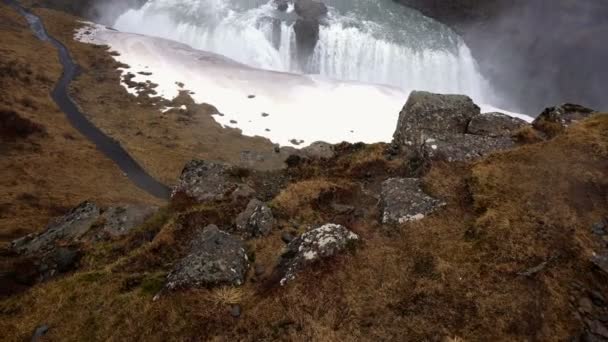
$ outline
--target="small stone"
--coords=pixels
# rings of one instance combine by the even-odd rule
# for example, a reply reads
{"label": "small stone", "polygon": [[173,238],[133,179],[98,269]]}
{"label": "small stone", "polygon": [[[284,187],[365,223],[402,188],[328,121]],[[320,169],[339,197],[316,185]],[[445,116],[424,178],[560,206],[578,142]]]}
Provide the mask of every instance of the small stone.
{"label": "small stone", "polygon": [[235,120],[230,120],[230,123],[232,124],[236,124],[239,123]]}
{"label": "small stone", "polygon": [[349,214],[355,211],[355,207],[348,205],[339,204],[335,203],[330,203],[332,204],[330,206],[332,210],[339,214]]}
{"label": "small stone", "polygon": [[292,233],[288,232],[283,232],[281,236],[281,240],[285,243],[287,244],[294,240],[295,238],[295,237]]}
{"label": "small stone", "polygon": [[258,276],[262,276],[265,272],[265,267],[262,265],[257,264],[256,266],[255,264],[254,272],[255,276],[260,277]]}
{"label": "small stone", "polygon": [[240,305],[236,304],[237,305],[232,305],[230,311],[231,316],[235,318],[239,318],[240,317],[242,313],[242,309]]}
{"label": "small stone", "polygon": [[602,236],[606,235],[608,234],[607,229],[608,228],[607,225],[606,219],[604,219],[592,225],[592,232],[597,235]]}
{"label": "small stone", "polygon": [[382,209],[382,223],[386,224],[395,223],[403,224],[408,222],[421,220],[445,204],[443,202],[428,195],[421,189],[421,180],[414,178],[391,178],[382,183],[381,201]]}
{"label": "small stone", "polygon": [[255,98],[257,96],[253,95],[248,95],[248,98],[251,99]]}
{"label": "small stone", "polygon": [[39,341],[41,337],[43,337],[47,333],[49,329],[48,325],[44,324],[37,326],[32,336],[31,342]]}
{"label": "small stone", "polygon": [[245,210],[236,217],[236,225],[237,231],[243,233],[248,237],[256,237],[265,236],[269,234],[274,226],[275,222],[271,209],[264,203],[254,198],[248,204]]}
{"label": "small stone", "polygon": [[262,117],[267,117],[270,115],[267,113],[262,113]]}

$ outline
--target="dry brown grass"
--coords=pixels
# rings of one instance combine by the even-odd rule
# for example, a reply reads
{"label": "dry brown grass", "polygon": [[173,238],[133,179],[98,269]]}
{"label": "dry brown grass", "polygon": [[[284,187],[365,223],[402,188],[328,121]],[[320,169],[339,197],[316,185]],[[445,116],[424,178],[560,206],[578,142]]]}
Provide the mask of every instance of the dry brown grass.
{"label": "dry brown grass", "polygon": [[110,160],[106,158],[90,143],[73,128],[51,100],[49,94],[61,71],[56,51],[50,44],[39,41],[33,34],[22,17],[4,4],[0,4],[0,94],[0,109],[16,113],[19,117],[44,130],[47,134],[36,134],[20,138],[11,142],[2,141],[0,148],[0,169],[2,173],[0,180],[0,244],[22,235],[43,229],[50,217],[60,215],[83,200],[91,199],[101,204],[125,202],[158,203],[158,201],[134,186]]}

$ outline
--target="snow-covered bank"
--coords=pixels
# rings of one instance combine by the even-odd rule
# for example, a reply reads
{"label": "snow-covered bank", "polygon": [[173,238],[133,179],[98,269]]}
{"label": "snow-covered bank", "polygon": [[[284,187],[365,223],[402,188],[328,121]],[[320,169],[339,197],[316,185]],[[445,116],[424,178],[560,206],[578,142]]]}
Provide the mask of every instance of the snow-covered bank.
{"label": "snow-covered bank", "polygon": [[291,140],[304,141],[299,148],[319,140],[334,143],[345,141],[373,143],[390,141],[401,109],[407,98],[405,91],[395,87],[354,82],[338,81],[318,76],[292,74],[258,69],[241,64],[219,55],[193,49],[186,45],[168,40],[111,30],[99,25],[92,24],[76,33],[76,39],[88,43],[108,45],[121,55],[114,57],[119,61],[130,66],[128,71],[135,75],[133,82],[149,81],[159,85],[155,90],[164,98],[173,99],[182,88],[193,92],[192,97],[198,103],[208,103],[214,105],[223,114],[214,116],[216,120],[223,125],[241,129],[244,134],[250,136],[263,136],[282,145],[292,145]]}

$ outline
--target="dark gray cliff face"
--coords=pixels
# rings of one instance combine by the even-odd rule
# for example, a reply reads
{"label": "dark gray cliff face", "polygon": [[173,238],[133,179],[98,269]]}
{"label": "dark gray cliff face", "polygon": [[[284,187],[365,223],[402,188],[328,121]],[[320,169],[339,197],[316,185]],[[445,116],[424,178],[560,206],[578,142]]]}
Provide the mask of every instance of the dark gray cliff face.
{"label": "dark gray cliff face", "polygon": [[400,3],[419,10],[424,14],[451,26],[462,35],[479,63],[482,72],[496,89],[505,96],[505,103],[499,104],[512,108],[514,103],[521,111],[535,113],[539,112],[549,103],[575,102],[602,110],[608,109],[608,63],[608,9],[608,0],[556,0],[552,1],[540,0],[394,0]]}

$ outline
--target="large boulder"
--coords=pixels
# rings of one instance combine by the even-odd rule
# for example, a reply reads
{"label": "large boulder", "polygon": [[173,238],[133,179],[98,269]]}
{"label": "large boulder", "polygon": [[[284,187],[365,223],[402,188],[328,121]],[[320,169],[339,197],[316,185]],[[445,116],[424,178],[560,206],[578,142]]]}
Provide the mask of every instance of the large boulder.
{"label": "large boulder", "polygon": [[479,135],[489,137],[511,137],[520,129],[529,125],[526,121],[500,113],[494,112],[490,113],[486,113],[478,115],[472,118],[467,127],[467,133],[475,135]]}
{"label": "large boulder", "polygon": [[445,95],[419,91],[413,91],[410,95],[404,107],[400,113],[396,130],[393,136],[393,144],[400,146],[419,146],[428,139],[433,138],[438,138],[452,134],[465,134],[472,118],[480,114],[480,109],[469,97],[462,95]]}
{"label": "large boulder", "polygon": [[328,9],[326,5],[320,1],[312,0],[296,0],[294,5],[294,9],[297,15],[304,19],[309,20],[316,20],[328,14]]}
{"label": "large boulder", "polygon": [[552,107],[546,109],[534,120],[533,125],[537,130],[541,131],[551,137],[560,133],[572,124],[588,117],[595,113],[595,111],[586,107],[574,104],[565,104],[560,106]]}
{"label": "large boulder", "polygon": [[246,274],[249,267],[249,262],[244,244],[240,239],[220,230],[216,226],[212,225],[203,229],[193,241],[188,255],[179,261],[167,277],[166,289],[171,290],[183,288],[199,288],[226,285],[237,286],[244,283]]}
{"label": "large boulder", "polygon": [[288,244],[286,252],[284,252],[279,261],[279,269],[283,274],[279,284],[284,285],[289,281],[295,279],[297,272],[309,265],[319,260],[331,257],[343,252],[346,248],[359,240],[359,236],[342,226],[335,224],[325,224],[325,225],[309,231],[294,239]]}
{"label": "large boulder", "polygon": [[271,209],[264,203],[259,200],[254,198],[248,204],[245,210],[236,217],[236,225],[237,231],[248,237],[256,237],[265,236],[269,234],[274,226],[275,222]]}
{"label": "large boulder", "polygon": [[330,159],[334,157],[335,153],[333,145],[325,142],[319,141],[313,143],[305,148],[301,149],[302,154],[307,157],[315,159]]}
{"label": "large boulder", "polygon": [[122,206],[115,206],[104,209],[100,217],[101,221],[99,225],[101,228],[97,235],[98,236],[106,236],[114,238],[126,235],[133,229],[141,225],[156,212],[157,208],[152,206],[142,205],[126,205]]}
{"label": "large boulder", "polygon": [[464,161],[471,161],[482,157],[491,153],[511,148],[515,146],[514,141],[508,137],[489,137],[466,134],[444,136],[437,139],[427,139],[422,146],[422,155],[425,161],[438,160],[451,162]]}
{"label": "large boulder", "polygon": [[382,211],[382,222],[385,224],[405,223],[407,222],[421,220],[445,204],[441,201],[426,194],[421,187],[421,180],[414,178],[391,178],[382,183],[381,201]]}
{"label": "large boulder", "polygon": [[182,194],[198,202],[202,202],[218,200],[223,200],[239,186],[231,180],[230,173],[231,168],[224,164],[201,160],[193,160],[188,162],[183,170],[177,185],[174,188],[172,192],[172,198]]}
{"label": "large boulder", "polygon": [[320,24],[317,19],[298,19],[293,27],[295,33],[298,58],[301,66],[304,67],[307,59],[311,56],[319,40]]}
{"label": "large boulder", "polygon": [[79,239],[87,233],[100,216],[100,208],[90,201],[86,201],[71,210],[68,214],[53,221],[47,226],[46,230],[39,234],[32,234],[16,240],[11,243],[11,247],[18,253],[29,254],[48,251],[54,247],[56,242],[60,240],[66,240],[73,241]]}

